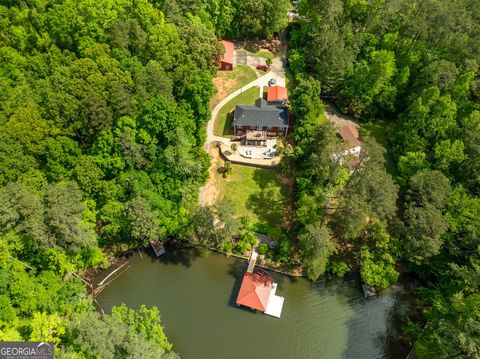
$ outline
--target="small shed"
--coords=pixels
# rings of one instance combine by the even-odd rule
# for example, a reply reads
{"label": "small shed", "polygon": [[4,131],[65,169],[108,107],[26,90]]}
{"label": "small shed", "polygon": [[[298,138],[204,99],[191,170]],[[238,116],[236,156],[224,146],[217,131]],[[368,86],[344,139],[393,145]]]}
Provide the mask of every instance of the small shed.
{"label": "small shed", "polygon": [[359,134],[357,128],[350,125],[340,127],[339,133],[340,137],[344,140],[347,145],[347,149],[345,155],[352,154],[358,156],[360,153],[361,147],[361,143],[359,139]]}
{"label": "small shed", "polygon": [[234,48],[234,47],[233,43],[225,40],[221,40],[220,43],[224,46],[225,50],[225,52],[222,57],[220,65],[220,69],[230,71],[228,70],[233,70]]}
{"label": "small shed", "polygon": [[268,88],[267,99],[268,103],[278,103],[282,104],[286,103],[286,102],[288,98],[287,94],[287,90],[285,87],[276,85],[277,86],[272,86]]}

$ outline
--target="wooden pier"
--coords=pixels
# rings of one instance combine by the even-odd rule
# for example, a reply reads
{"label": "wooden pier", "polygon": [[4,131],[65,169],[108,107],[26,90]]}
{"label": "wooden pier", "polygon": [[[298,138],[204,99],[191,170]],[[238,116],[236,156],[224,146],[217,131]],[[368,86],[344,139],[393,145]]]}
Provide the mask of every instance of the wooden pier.
{"label": "wooden pier", "polygon": [[258,258],[258,253],[255,247],[252,251],[249,261],[247,271],[249,273],[253,273],[254,268],[256,264],[257,256]]}

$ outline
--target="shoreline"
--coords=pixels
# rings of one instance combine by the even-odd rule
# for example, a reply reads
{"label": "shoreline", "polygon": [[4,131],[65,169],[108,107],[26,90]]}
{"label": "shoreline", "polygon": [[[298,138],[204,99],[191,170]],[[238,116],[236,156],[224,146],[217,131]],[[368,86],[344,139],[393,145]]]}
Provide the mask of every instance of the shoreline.
{"label": "shoreline", "polygon": [[[129,267],[129,257],[136,254],[136,251],[142,259],[142,251],[145,255],[149,250],[149,246],[141,246],[123,252],[113,253],[110,252],[108,258],[110,265],[106,269],[89,267],[81,277],[88,294],[92,296],[94,303],[97,295],[106,287],[125,272]],[[182,249],[186,249],[190,248],[210,251],[224,255],[227,257],[231,256],[248,262],[249,257],[233,253],[228,253],[222,250],[202,246],[202,245],[189,242],[181,244],[177,242],[170,248]],[[293,278],[306,277],[300,273],[291,272],[269,266],[264,264],[260,264],[257,262],[256,266],[273,272]],[[122,267],[124,269],[118,272],[116,276],[111,276]],[[107,282],[103,283],[109,276],[113,277]],[[101,273],[106,275],[103,277],[98,277]]]}

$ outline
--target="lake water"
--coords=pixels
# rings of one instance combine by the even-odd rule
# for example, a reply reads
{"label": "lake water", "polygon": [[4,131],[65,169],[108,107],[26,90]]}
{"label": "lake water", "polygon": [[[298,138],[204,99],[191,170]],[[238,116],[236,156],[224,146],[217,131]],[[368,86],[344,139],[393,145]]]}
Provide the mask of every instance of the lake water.
{"label": "lake water", "polygon": [[236,307],[235,300],[247,262],[242,260],[214,253],[204,257],[196,255],[195,250],[176,250],[158,258],[144,253],[142,259],[137,253],[129,258],[129,268],[100,293],[97,299],[106,312],[113,306],[123,303],[135,308],[142,304],[159,307],[166,333],[174,348],[184,359],[311,359],[350,358],[354,359],[391,358],[404,358],[409,347],[394,338],[399,328],[399,319],[406,314],[408,292],[403,284],[396,286],[373,299],[365,299],[357,282],[353,281],[332,283],[323,280],[313,283],[303,278],[294,278],[272,273],[273,278],[278,284],[277,294],[285,298],[282,315],[280,319]]}

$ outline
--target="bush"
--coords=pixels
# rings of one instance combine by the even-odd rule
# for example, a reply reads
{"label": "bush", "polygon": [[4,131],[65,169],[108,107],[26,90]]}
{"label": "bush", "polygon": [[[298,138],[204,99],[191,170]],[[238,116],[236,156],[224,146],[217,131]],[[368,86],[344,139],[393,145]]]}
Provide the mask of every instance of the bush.
{"label": "bush", "polygon": [[223,250],[228,253],[231,253],[233,249],[233,245],[231,241],[229,240],[230,241],[226,241],[223,245]]}
{"label": "bush", "polygon": [[256,245],[258,241],[256,237],[252,232],[248,230],[245,230],[240,233],[240,238],[237,245],[236,250],[237,254],[238,253],[244,254],[247,251],[251,250],[253,245]]}
{"label": "bush", "polygon": [[346,263],[342,261],[343,262],[330,262],[330,271],[334,274],[339,278],[342,279],[345,275],[350,269]]}
{"label": "bush", "polygon": [[257,222],[250,227],[251,231],[268,236],[269,237],[276,240],[280,240],[285,234],[282,230],[281,228],[272,226],[268,224],[264,223],[259,223]]}
{"label": "bush", "polygon": [[224,174],[227,175],[231,174],[232,170],[232,166],[230,161],[225,161],[224,168]]}
{"label": "bush", "polygon": [[269,248],[268,244],[266,243],[261,243],[258,247],[258,252],[260,255],[264,255],[268,252]]}
{"label": "bush", "polygon": [[289,254],[293,246],[292,242],[287,238],[286,237],[281,240],[276,248],[275,255],[275,259],[278,261],[283,263],[288,262],[289,258]]}

